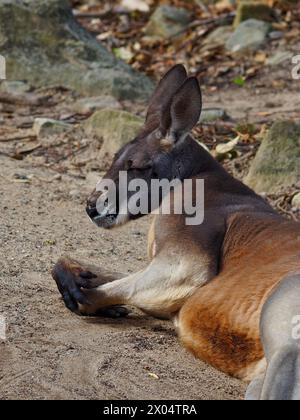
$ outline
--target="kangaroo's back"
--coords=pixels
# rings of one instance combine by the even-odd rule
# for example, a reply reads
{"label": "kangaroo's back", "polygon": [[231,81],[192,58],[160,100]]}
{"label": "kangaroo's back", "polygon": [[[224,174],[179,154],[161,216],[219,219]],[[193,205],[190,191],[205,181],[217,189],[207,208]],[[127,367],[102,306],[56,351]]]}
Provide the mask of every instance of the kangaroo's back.
{"label": "kangaroo's back", "polygon": [[209,283],[195,293],[184,306],[181,311],[179,324],[181,338],[184,343],[194,354],[223,371],[245,380],[251,380],[266,369],[266,365],[260,331],[261,312],[263,307],[272,293],[284,278],[290,274],[300,269],[300,223],[289,221],[275,214],[253,213],[238,213],[229,217],[227,228],[222,249],[219,274]]}

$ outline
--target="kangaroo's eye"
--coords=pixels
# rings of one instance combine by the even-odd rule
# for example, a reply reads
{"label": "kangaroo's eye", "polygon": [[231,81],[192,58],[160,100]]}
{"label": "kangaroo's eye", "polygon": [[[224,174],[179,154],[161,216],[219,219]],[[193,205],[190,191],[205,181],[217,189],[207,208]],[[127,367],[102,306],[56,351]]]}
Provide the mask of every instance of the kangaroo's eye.
{"label": "kangaroo's eye", "polygon": [[152,176],[155,178],[159,178],[159,176],[156,170],[154,168],[152,171]]}
{"label": "kangaroo's eye", "polygon": [[133,163],[133,161],[132,160],[128,160],[125,164],[125,169],[127,170],[132,169]]}

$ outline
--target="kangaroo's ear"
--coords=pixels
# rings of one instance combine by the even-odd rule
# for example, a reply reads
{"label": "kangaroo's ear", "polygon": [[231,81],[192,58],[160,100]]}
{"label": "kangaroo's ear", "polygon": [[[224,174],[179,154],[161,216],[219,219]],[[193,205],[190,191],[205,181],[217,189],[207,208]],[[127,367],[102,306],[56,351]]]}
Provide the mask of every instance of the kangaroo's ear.
{"label": "kangaroo's ear", "polygon": [[173,98],[170,109],[170,115],[171,121],[169,127],[164,127],[168,133],[168,137],[174,144],[183,139],[193,128],[199,120],[202,108],[202,98],[201,91],[198,80],[194,77],[189,77],[179,89]]}
{"label": "kangaroo's ear", "polygon": [[154,120],[155,121],[160,122],[162,115],[165,111],[169,109],[171,101],[174,95],[187,78],[187,73],[183,65],[179,64],[171,68],[163,77],[160,81],[150,101],[146,119],[146,124]]}

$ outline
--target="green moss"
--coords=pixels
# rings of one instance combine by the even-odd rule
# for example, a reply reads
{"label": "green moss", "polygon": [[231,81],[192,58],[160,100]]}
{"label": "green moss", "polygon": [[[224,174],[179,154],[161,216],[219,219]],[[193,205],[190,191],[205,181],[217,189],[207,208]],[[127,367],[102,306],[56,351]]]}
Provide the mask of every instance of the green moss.
{"label": "green moss", "polygon": [[265,21],[269,21],[273,20],[273,11],[268,5],[252,2],[246,1],[239,4],[237,11],[236,17],[234,21],[234,28],[238,27],[240,23],[249,19],[256,19]]}

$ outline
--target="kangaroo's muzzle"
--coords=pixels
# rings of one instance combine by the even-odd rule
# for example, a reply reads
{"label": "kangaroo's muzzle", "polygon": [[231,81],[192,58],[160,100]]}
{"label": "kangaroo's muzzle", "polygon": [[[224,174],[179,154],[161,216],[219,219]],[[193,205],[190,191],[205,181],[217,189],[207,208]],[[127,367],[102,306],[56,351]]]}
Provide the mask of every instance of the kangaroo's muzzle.
{"label": "kangaroo's muzzle", "polygon": [[99,227],[103,228],[108,229],[112,228],[115,224],[118,216],[117,212],[110,212],[109,206],[105,206],[101,205],[105,202],[105,198],[103,193],[96,191],[95,190],[89,198],[87,202],[86,211],[90,219]]}

